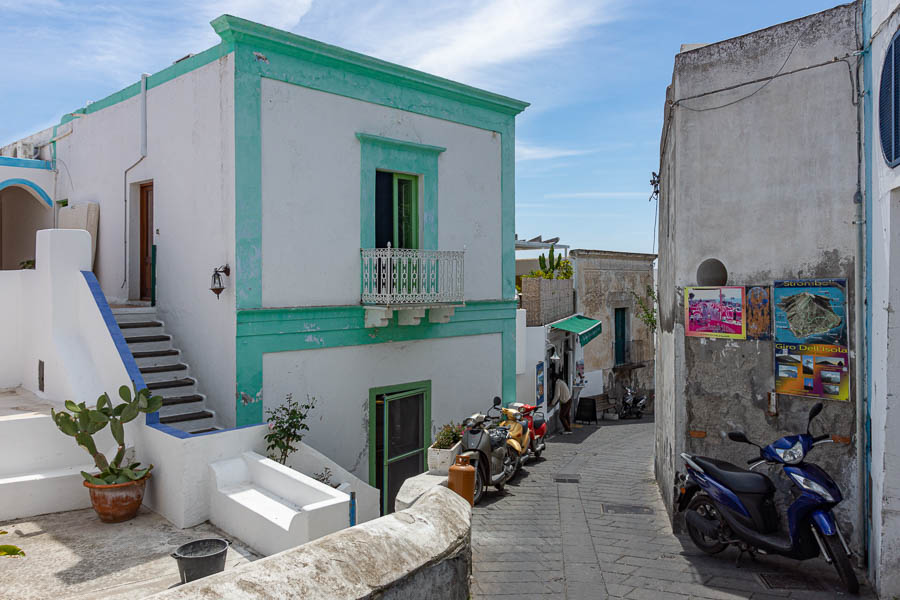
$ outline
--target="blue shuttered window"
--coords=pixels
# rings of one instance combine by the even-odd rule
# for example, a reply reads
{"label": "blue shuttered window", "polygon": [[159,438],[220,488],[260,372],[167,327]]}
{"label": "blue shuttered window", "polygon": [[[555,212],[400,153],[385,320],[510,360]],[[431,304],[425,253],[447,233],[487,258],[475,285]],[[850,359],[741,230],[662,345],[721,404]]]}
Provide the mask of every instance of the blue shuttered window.
{"label": "blue shuttered window", "polygon": [[887,49],[881,75],[879,94],[879,130],[882,148],[886,162],[893,168],[900,163],[900,40],[900,31],[894,37]]}

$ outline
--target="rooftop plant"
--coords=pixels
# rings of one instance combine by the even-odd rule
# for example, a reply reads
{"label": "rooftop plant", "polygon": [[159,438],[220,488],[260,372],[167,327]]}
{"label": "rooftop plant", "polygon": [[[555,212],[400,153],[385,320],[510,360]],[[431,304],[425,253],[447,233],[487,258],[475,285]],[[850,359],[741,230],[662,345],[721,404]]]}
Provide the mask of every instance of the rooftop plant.
{"label": "rooftop plant", "polygon": [[554,246],[551,246],[548,255],[541,254],[539,257],[539,269],[522,276],[529,278],[558,279],[571,279],[573,275],[573,268],[571,262],[567,259],[560,256],[556,256]]}
{"label": "rooftop plant", "polygon": [[[138,480],[146,476],[153,467],[140,468],[140,462],[124,463],[126,452],[124,432],[124,425],[137,417],[139,413],[154,413],[162,407],[163,397],[150,395],[150,391],[146,388],[132,392],[128,387],[123,385],[117,390],[123,402],[114,406],[108,394],[104,393],[98,399],[95,408],[88,408],[84,402],[77,404],[70,400],[65,401],[66,410],[58,411],[51,409],[51,416],[56,425],[64,434],[74,437],[78,445],[91,455],[98,470],[98,474],[81,473],[85,480],[96,485],[104,485],[124,483]],[[93,436],[109,425],[113,437],[118,445],[118,450],[112,461],[108,461],[105,455],[97,449]]]}

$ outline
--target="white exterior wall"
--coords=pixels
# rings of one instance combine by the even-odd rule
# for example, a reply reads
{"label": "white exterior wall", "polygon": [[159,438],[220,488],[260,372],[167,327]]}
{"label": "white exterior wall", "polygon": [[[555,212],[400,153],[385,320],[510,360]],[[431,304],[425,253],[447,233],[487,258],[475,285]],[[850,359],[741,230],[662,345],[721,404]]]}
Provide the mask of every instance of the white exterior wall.
{"label": "white exterior wall", "polygon": [[262,299],[265,307],[336,305],[354,305],[360,302],[360,143],[355,134],[359,132],[447,148],[438,157],[438,250],[465,250],[465,300],[501,299],[501,134],[263,78],[262,83]]}
{"label": "white exterior wall", "polygon": [[900,438],[896,435],[900,428],[896,391],[900,383],[900,355],[897,348],[900,330],[895,311],[900,304],[900,225],[900,167],[890,168],[884,160],[879,131],[879,86],[886,48],[900,26],[900,16],[891,14],[900,4],[897,0],[873,0],[871,6],[873,31],[882,26],[871,47],[873,116],[871,132],[872,212],[868,217],[872,239],[871,290],[870,364],[871,476],[871,512],[870,571],[874,571],[876,588],[881,597],[891,597],[900,594],[900,572],[895,568],[900,561]]}
{"label": "white exterior wall", "polygon": [[364,481],[369,481],[369,389],[378,387],[431,379],[431,422],[432,439],[438,428],[451,421],[458,423],[474,412],[483,412],[489,408],[493,397],[499,395],[502,387],[501,334],[483,335],[265,354],[263,360],[263,394],[265,409],[272,409],[281,404],[288,393],[303,403],[308,395],[317,399],[308,421],[310,430],[304,438],[305,442]]}
{"label": "white exterior wall", "polygon": [[[157,249],[157,302],[159,315],[187,359],[210,408],[219,413],[223,426],[234,424],[235,336],[235,302],[232,282],[226,279],[227,288],[218,300],[208,289],[213,268],[227,263],[234,266],[234,163],[233,54],[228,55],[147,91],[148,155],[128,173],[129,220],[139,220],[139,183],[154,182],[154,224]],[[70,176],[59,176],[57,196],[75,204],[94,201],[100,205],[99,236],[95,272],[110,303],[127,300],[136,291],[139,274],[135,257],[139,240],[137,226],[131,226],[128,248],[130,267],[126,267],[124,232],[125,223],[123,179],[125,170],[140,158],[140,95],[77,119],[60,128],[60,137],[71,127],[72,133],[58,141],[58,155]]]}
{"label": "white exterior wall", "polygon": [[[524,359],[525,363],[524,372],[517,374],[516,383],[516,397],[518,402],[534,405],[536,401],[536,368],[538,363],[544,363],[544,407],[547,403],[549,378],[548,367],[545,360],[545,351],[547,343],[547,332],[544,326],[536,327],[523,327],[524,333],[522,343],[524,350]],[[520,342],[517,338],[517,347]]]}

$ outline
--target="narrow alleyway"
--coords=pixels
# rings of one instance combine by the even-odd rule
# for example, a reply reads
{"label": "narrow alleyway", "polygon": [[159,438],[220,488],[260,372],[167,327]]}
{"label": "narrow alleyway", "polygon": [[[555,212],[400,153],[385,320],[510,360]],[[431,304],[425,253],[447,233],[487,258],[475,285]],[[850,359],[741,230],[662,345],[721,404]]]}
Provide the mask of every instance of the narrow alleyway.
{"label": "narrow alleyway", "polygon": [[[550,442],[542,460],[527,464],[502,494],[492,491],[473,512],[473,599],[514,598],[521,600],[541,598],[596,599],[611,597],[637,600],[702,598],[706,599],[843,598],[835,571],[820,558],[802,563],[777,557],[761,556],[754,562],[745,557],[740,568],[735,568],[736,550],[730,549],[710,558],[695,548],[688,537],[673,535],[653,477],[653,423],[647,420],[606,422],[599,426],[584,426],[568,437],[557,436]],[[861,577],[861,598],[874,597]]]}

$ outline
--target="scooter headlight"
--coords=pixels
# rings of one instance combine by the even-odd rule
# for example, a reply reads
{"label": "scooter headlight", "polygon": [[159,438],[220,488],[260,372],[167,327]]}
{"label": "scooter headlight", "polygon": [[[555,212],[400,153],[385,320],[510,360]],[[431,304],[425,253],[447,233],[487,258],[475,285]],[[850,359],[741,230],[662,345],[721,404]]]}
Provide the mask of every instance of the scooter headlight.
{"label": "scooter headlight", "polygon": [[802,461],[804,457],[804,452],[802,444],[799,440],[790,449],[775,449],[776,453],[783,462],[787,464],[796,464]]}
{"label": "scooter headlight", "polygon": [[819,495],[829,502],[835,502],[835,500],[831,494],[822,486],[816,482],[796,473],[790,473],[792,480],[800,487],[805,490],[810,491]]}

